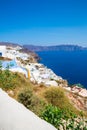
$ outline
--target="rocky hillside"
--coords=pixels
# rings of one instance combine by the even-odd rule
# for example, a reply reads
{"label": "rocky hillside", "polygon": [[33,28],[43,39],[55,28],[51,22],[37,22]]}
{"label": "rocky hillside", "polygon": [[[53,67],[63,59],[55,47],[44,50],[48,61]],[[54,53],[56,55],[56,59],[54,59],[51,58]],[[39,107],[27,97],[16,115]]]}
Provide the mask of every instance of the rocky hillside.
{"label": "rocky hillside", "polygon": [[26,48],[22,47],[22,49],[20,49],[20,52],[30,54],[32,57],[31,61],[32,60],[34,62],[38,62],[40,59],[40,57],[34,52],[33,51]]}

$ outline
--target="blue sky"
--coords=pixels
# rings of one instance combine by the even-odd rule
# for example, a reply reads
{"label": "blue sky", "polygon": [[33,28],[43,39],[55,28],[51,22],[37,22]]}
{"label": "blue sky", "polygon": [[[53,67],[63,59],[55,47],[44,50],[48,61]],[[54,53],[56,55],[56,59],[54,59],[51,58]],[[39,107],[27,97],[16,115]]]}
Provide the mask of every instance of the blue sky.
{"label": "blue sky", "polygon": [[44,45],[50,45],[69,44],[79,44],[77,45],[87,46],[87,0],[0,0],[0,41],[12,42],[16,43],[25,44]]}

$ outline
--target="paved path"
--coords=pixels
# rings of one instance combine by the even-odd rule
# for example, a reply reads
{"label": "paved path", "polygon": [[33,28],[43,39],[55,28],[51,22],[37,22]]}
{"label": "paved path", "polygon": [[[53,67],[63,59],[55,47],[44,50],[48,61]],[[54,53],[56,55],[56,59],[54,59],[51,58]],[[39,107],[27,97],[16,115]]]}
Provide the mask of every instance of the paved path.
{"label": "paved path", "polygon": [[6,93],[0,89],[0,130],[56,130],[56,128],[55,128],[51,125],[43,120],[42,120],[33,113],[27,109],[21,104],[19,103],[15,100],[8,96],[7,93]]}

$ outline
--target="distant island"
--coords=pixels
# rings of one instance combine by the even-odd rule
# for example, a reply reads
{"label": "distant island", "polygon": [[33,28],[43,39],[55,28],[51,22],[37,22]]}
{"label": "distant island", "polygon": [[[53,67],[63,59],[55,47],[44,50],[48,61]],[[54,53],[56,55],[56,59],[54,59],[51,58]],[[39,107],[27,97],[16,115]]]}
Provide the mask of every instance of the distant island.
{"label": "distant island", "polygon": [[28,45],[23,45],[24,48],[26,48],[35,52],[40,51],[76,51],[83,50],[87,50],[87,48],[85,47],[80,46],[76,45],[61,45],[47,46],[42,46]]}
{"label": "distant island", "polygon": [[25,48],[25,51],[28,51],[26,50],[35,52],[40,51],[74,51],[87,50],[87,47],[83,47],[78,45],[72,45],[74,44],[70,45],[71,44],[66,45],[68,44],[64,45],[65,44],[59,45],[45,46],[34,45],[26,44],[22,45],[19,43],[3,42],[0,42],[0,45],[7,45],[8,46],[9,45],[15,47],[15,46],[19,46]]}

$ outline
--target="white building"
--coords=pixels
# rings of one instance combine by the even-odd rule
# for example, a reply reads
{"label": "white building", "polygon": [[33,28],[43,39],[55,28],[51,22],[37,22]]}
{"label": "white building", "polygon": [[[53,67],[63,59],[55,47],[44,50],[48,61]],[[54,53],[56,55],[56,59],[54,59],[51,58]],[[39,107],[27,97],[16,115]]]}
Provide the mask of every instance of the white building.
{"label": "white building", "polygon": [[6,46],[0,46],[0,56],[2,57],[6,57]]}

